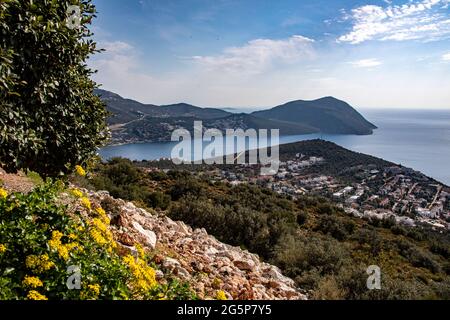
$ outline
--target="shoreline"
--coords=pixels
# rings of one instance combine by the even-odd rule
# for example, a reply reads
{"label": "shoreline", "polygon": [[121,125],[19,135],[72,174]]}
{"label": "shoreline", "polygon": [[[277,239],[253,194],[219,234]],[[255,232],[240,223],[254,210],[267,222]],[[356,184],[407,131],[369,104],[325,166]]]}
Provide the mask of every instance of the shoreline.
{"label": "shoreline", "polygon": [[[442,185],[446,187],[450,187],[450,184],[443,182],[438,178],[433,177],[427,174],[420,170],[418,170],[411,166],[401,164],[394,161],[387,160],[376,155],[352,150],[335,142],[324,139],[318,138],[310,138],[312,139],[297,140],[297,141],[281,143],[278,145],[279,147],[297,143],[299,142],[306,141],[320,140],[330,142],[335,144],[349,151],[363,154],[371,156],[391,163],[396,166],[401,167],[407,168],[415,171],[436,182],[437,183]],[[150,143],[148,144],[159,143],[164,144],[173,142],[174,141],[164,142],[153,142],[141,141],[139,142],[127,143],[108,145],[104,147],[118,147],[130,145],[140,145]],[[169,156],[163,156],[153,159],[139,159],[141,160],[133,159],[129,160],[140,162],[147,161],[149,162],[154,161],[159,161],[163,159],[171,161],[173,159]],[[103,161],[108,159],[100,155]],[[296,137],[294,136],[284,136],[287,137]],[[245,153],[246,152],[251,151],[246,149]],[[225,154],[221,156],[227,156]]]}

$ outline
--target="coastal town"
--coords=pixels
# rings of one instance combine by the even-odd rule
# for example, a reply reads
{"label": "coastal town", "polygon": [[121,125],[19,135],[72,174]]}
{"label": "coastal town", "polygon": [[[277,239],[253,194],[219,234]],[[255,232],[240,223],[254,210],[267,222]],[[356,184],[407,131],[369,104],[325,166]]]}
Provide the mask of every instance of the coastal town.
{"label": "coastal town", "polygon": [[235,186],[246,183],[259,185],[273,191],[294,198],[306,195],[322,196],[331,200],[348,213],[357,217],[375,220],[394,219],[398,224],[408,227],[414,227],[420,224],[430,225],[433,229],[444,231],[450,229],[450,188],[412,169],[397,165],[381,167],[370,164],[346,168],[347,178],[322,173],[321,167],[328,161],[325,157],[309,156],[299,153],[285,161],[280,161],[278,172],[272,176],[262,176],[258,174],[260,166],[247,164],[235,166],[209,166],[200,172],[194,172],[198,175],[207,176],[210,181],[228,183]]}

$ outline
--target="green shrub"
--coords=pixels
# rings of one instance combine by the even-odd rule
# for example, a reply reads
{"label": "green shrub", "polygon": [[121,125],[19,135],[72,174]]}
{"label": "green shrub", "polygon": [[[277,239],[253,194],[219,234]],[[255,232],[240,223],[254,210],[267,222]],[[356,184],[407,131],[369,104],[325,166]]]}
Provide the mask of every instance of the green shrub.
{"label": "green shrub", "polygon": [[374,230],[365,229],[361,229],[355,236],[356,242],[357,240],[360,245],[368,245],[370,249],[369,249],[371,253],[373,256],[377,256],[381,251],[383,246],[383,243],[381,238],[378,233]]}
{"label": "green shrub", "polygon": [[[138,258],[131,255],[120,256],[116,250],[116,244],[109,229],[109,219],[103,209],[91,207],[88,197],[75,198],[72,201],[79,201],[85,208],[68,212],[68,207],[60,204],[59,196],[64,184],[47,182],[28,194],[16,193],[0,197],[0,299],[10,300],[23,299],[83,300],[88,299],[158,299],[162,298],[179,299],[190,299],[195,297],[187,285],[169,279],[166,284],[161,284],[156,281],[154,266],[143,250],[138,248]],[[70,267],[79,268],[81,279],[81,289],[69,289],[67,285]],[[78,197],[80,192],[73,192]]]}
{"label": "green shrub", "polygon": [[343,223],[341,219],[335,216],[325,215],[326,216],[321,216],[315,230],[323,232],[325,234],[330,234],[334,238],[338,240],[345,240],[353,231],[355,227],[354,223]]}
{"label": "green shrub", "polygon": [[[0,257],[0,277],[11,291],[4,299],[25,299],[33,289],[49,299],[118,298],[126,298],[128,293],[125,280],[129,275],[125,267],[120,261],[119,257],[97,243],[84,231],[87,227],[80,215],[75,219],[68,216],[64,207],[56,204],[55,197],[60,186],[51,184],[46,184],[27,194],[16,193],[4,199],[0,199],[0,243],[7,249]],[[82,279],[86,279],[82,290],[69,290],[66,285],[68,266],[81,266]],[[24,285],[25,277],[32,277],[38,280],[43,284],[35,287]],[[98,293],[90,292],[89,286],[101,285]],[[52,244],[55,250],[51,250]]]}
{"label": "green shrub", "polygon": [[97,190],[107,190],[114,197],[130,201],[140,201],[146,203],[150,194],[150,192],[144,182],[145,175],[135,167],[131,161],[127,159],[115,158],[110,160],[107,164],[103,164],[98,166],[94,175],[89,181]]}
{"label": "green shrub", "polygon": [[[0,145],[0,165],[7,171],[14,172],[20,169],[29,169],[45,176],[55,176],[63,172],[69,172],[78,164],[83,164],[91,158],[107,137],[107,128],[105,123],[106,111],[104,104],[93,92],[96,85],[90,78],[92,72],[87,66],[85,62],[88,57],[97,51],[95,43],[90,39],[91,35],[88,26],[95,15],[95,9],[90,0],[36,1],[9,0],[0,2],[0,26],[2,33],[0,40]],[[80,6],[82,17],[80,28],[70,29],[66,21],[69,15],[67,11],[69,5]]]}
{"label": "green shrub", "polygon": [[154,171],[149,173],[149,178],[154,181],[164,181],[168,179],[170,177],[167,174],[162,171]]}
{"label": "green shrub", "polygon": [[296,280],[299,285],[306,289],[313,289],[319,285],[319,283],[324,276],[337,274],[348,261],[349,254],[347,250],[337,242],[313,237],[304,238],[297,236],[287,235],[282,237],[274,250],[274,256],[270,261],[280,267],[289,276]]}
{"label": "green shrub", "polygon": [[438,273],[442,271],[441,267],[437,261],[436,262],[434,258],[431,253],[427,252],[411,243],[407,241],[401,240],[397,242],[397,244],[400,254],[407,259],[413,266],[426,268],[427,269],[434,273]]}
{"label": "green shrub", "polygon": [[190,195],[199,196],[202,194],[203,190],[202,191],[202,186],[197,180],[190,178],[192,177],[187,177],[185,178],[178,178],[175,185],[174,185],[170,191],[170,194],[173,200],[178,200],[184,196],[189,194]]}
{"label": "green shrub", "polygon": [[407,234],[407,230],[403,227],[396,224],[391,227],[391,232],[395,235],[405,235]]}
{"label": "green shrub", "polygon": [[[293,212],[286,210],[284,200],[274,198],[272,194],[259,193],[257,197],[251,197],[250,193],[259,191],[257,189],[245,187],[237,187],[230,190],[232,194],[228,196],[219,196],[215,199],[209,199],[205,196],[198,196],[188,193],[171,206],[169,213],[170,217],[176,220],[181,220],[195,227],[205,228],[209,232],[225,242],[238,246],[242,245],[265,258],[270,257],[272,251],[282,235],[293,231],[296,224],[296,217]],[[176,184],[171,190],[177,190],[180,184]]]}
{"label": "green shrub", "polygon": [[438,254],[447,259],[450,259],[450,247],[449,243],[442,243],[435,241],[433,242],[432,243],[430,249],[432,253]]}
{"label": "green shrub", "polygon": [[150,194],[148,198],[148,205],[153,208],[159,208],[163,210],[166,210],[169,206],[171,201],[171,197],[161,192],[157,191]]}
{"label": "green shrub", "polygon": [[308,218],[308,216],[305,212],[301,212],[297,214],[297,223],[300,225],[304,225],[306,222]]}

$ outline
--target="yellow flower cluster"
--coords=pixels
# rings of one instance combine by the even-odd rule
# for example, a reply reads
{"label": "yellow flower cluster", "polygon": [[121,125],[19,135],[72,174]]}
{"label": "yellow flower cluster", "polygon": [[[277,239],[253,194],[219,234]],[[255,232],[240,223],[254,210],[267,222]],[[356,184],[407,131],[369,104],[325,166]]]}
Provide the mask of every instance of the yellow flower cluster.
{"label": "yellow flower cluster", "polygon": [[64,260],[68,260],[69,256],[69,252],[65,245],[61,244],[61,239],[63,235],[61,232],[57,231],[53,231],[52,234],[52,239],[48,241],[48,244],[50,248],[57,251],[60,257],[64,259]]}
{"label": "yellow flower cluster", "polygon": [[78,238],[78,236],[76,234],[72,233],[68,235],[68,238],[72,240],[77,240]]}
{"label": "yellow flower cluster", "polygon": [[82,198],[83,197],[83,193],[80,190],[76,189],[71,189],[70,191],[72,194],[73,195],[78,198]]}
{"label": "yellow flower cluster", "polygon": [[136,244],[135,247],[138,253],[138,255],[141,259],[145,259],[145,252],[143,248],[140,244]]}
{"label": "yellow flower cluster", "polygon": [[89,286],[88,284],[88,289],[97,297],[99,296],[100,292],[100,285],[98,284],[90,284]]}
{"label": "yellow flower cluster", "polygon": [[1,188],[0,189],[0,198],[4,198],[3,199],[7,197],[8,195],[8,193],[5,189]]}
{"label": "yellow flower cluster", "polygon": [[86,208],[90,210],[91,208],[91,204],[90,200],[86,197],[81,197],[80,202],[81,200],[82,205]]}
{"label": "yellow flower cluster", "polygon": [[99,284],[90,284],[81,292],[81,296],[80,296],[82,300],[93,300],[98,299],[99,295],[100,295],[101,287]]}
{"label": "yellow flower cluster", "polygon": [[2,244],[0,244],[0,254],[4,253],[5,251],[6,253],[6,246]]}
{"label": "yellow flower cluster", "polygon": [[109,231],[110,220],[106,214],[106,212],[101,208],[97,208],[95,211],[99,214],[100,218],[96,218],[92,219],[91,224],[90,234],[92,238],[96,243],[100,245],[104,245],[109,244],[108,252],[112,253],[112,251],[116,246],[113,236],[110,230]]}
{"label": "yellow flower cluster", "polygon": [[23,283],[24,286],[32,288],[42,287],[43,285],[42,281],[37,277],[27,276],[25,276],[25,277],[22,283]]}
{"label": "yellow flower cluster", "polygon": [[100,207],[96,208],[95,210],[100,217],[106,225],[110,225],[110,220],[104,209]]}
{"label": "yellow flower cluster", "polygon": [[103,246],[104,245],[108,243],[109,242],[105,239],[100,231],[96,229],[91,229],[90,231],[90,235],[94,241],[98,244]]}
{"label": "yellow flower cluster", "polygon": [[97,218],[94,218],[91,223],[95,228],[103,233],[105,233],[108,229],[108,225],[107,225],[101,220]]}
{"label": "yellow flower cluster", "polygon": [[56,266],[55,265],[49,258],[48,255],[45,254],[40,256],[31,255],[26,258],[26,266],[34,272],[39,274],[49,270]]}
{"label": "yellow flower cluster", "polygon": [[217,290],[216,296],[216,300],[228,300],[224,291],[220,290],[218,292]]}
{"label": "yellow flower cluster", "polygon": [[[52,234],[52,239],[48,241],[48,244],[50,248],[58,252],[58,254],[62,259],[67,260],[68,260],[69,256],[69,254],[72,250],[76,249],[79,251],[83,251],[83,248],[79,243],[75,242],[64,244],[60,241],[63,236],[62,232],[57,231],[53,231]],[[77,236],[76,235],[72,234],[71,234],[72,238]]]}
{"label": "yellow flower cluster", "polygon": [[27,297],[28,299],[33,300],[48,300],[46,296],[41,294],[38,292],[34,290],[32,290],[28,293]]}
{"label": "yellow flower cluster", "polygon": [[75,170],[78,175],[83,177],[86,176],[86,172],[85,171],[81,166],[77,165],[76,167],[75,165]]}
{"label": "yellow flower cluster", "polygon": [[145,261],[139,257],[135,259],[132,255],[128,255],[123,258],[124,263],[128,266],[134,278],[133,284],[134,288],[138,290],[140,293],[144,293],[155,287],[157,284],[156,278],[156,274],[155,270],[151,267],[147,265]]}
{"label": "yellow flower cluster", "polygon": [[106,214],[105,210],[103,208],[99,207],[94,210],[101,216],[105,216]]}

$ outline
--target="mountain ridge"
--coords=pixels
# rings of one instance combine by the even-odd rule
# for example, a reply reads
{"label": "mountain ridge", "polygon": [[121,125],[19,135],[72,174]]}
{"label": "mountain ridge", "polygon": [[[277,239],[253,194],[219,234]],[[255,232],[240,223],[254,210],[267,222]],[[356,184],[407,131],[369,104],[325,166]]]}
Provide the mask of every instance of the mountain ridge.
{"label": "mountain ridge", "polygon": [[288,102],[270,109],[248,113],[233,113],[221,109],[208,107],[204,108],[182,102],[174,104],[162,105],[144,104],[131,99],[126,99],[117,94],[104,90],[98,89],[94,92],[99,95],[106,104],[108,110],[112,115],[107,119],[112,131],[112,143],[157,142],[170,141],[171,130],[182,128],[191,130],[195,121],[203,121],[204,128],[216,128],[220,130],[233,129],[279,129],[281,135],[289,135],[322,133],[368,135],[372,134],[377,127],[364,118],[360,113],[347,103],[343,101],[330,96],[325,97],[314,100],[297,100]]}

